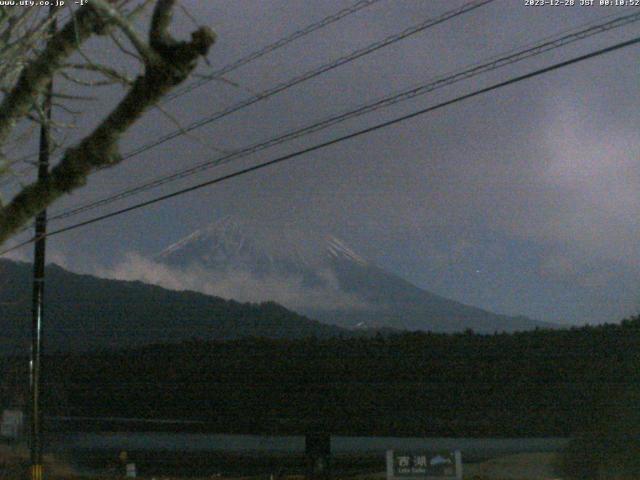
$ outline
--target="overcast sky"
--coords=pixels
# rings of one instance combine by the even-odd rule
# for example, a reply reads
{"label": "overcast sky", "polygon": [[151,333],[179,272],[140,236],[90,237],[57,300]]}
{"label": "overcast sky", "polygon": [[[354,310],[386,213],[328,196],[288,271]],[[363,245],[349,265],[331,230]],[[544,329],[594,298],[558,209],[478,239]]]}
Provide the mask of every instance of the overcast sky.
{"label": "overcast sky", "polygon": [[[291,161],[49,239],[49,259],[76,271],[94,272],[120,265],[132,252],[148,258],[187,234],[228,214],[277,225],[337,235],[364,257],[430,291],[493,311],[570,324],[619,320],[640,310],[640,47],[634,46],[537,77],[300,157]],[[525,6],[525,0],[499,0],[384,48],[128,160],[125,164],[93,176],[87,185],[49,210],[57,212],[221,155],[219,151],[241,148],[493,57],[603,18],[633,12],[635,8],[586,6]],[[383,0],[226,75],[229,82],[212,81],[166,104],[165,109],[183,126],[314,68],[465,3],[451,0]],[[210,72],[352,4],[350,0],[183,0],[183,6],[197,22],[213,27],[219,37],[200,73]],[[327,140],[548,65],[635,37],[640,31],[638,22],[402,103],[105,207],[50,225],[57,228]],[[124,153],[177,128],[174,122],[156,110],[145,117],[121,143]],[[100,101],[79,105],[85,112],[71,138],[88,131],[123,92],[113,89],[97,94]],[[117,66],[133,64],[104,40],[87,46],[87,50]],[[189,18],[177,10],[174,31],[183,35],[194,28]],[[12,254],[14,258],[31,256],[28,248]],[[16,187],[4,187],[9,196]]]}

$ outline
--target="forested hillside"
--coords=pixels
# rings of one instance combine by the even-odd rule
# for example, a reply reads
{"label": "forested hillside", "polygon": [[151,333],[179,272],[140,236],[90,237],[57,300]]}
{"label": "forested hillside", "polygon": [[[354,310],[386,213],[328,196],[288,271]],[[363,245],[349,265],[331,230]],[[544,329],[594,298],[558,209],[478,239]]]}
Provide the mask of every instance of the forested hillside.
{"label": "forested hillside", "polygon": [[47,381],[60,399],[46,411],[68,415],[198,419],[206,422],[204,429],[225,432],[297,433],[318,426],[338,434],[387,435],[516,436],[567,435],[584,428],[604,413],[618,411],[640,380],[640,317],[616,325],[495,335],[410,333],[370,338],[347,338],[287,340],[247,339],[224,342],[192,342],[154,346],[108,354],[54,356],[47,363]]}
{"label": "forested hillside", "polygon": [[[49,265],[46,270],[45,305],[45,346],[48,352],[61,351],[74,352],[138,346],[158,342],[178,342],[193,338],[204,340],[225,340],[253,335],[276,338],[302,338],[312,335],[323,337],[346,334],[346,330],[306,318],[273,302],[243,303],[190,291],[174,291],[136,281],[118,281],[73,273],[55,265]],[[3,282],[0,291],[0,354],[29,352],[32,278],[31,266],[25,263],[0,260],[0,274]]]}

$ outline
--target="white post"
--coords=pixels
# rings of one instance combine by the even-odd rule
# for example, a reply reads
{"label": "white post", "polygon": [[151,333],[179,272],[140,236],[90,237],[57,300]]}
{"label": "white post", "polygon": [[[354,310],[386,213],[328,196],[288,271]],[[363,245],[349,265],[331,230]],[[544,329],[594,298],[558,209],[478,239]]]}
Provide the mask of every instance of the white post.
{"label": "white post", "polygon": [[458,480],[462,480],[463,476],[462,467],[461,452],[457,449],[454,453],[455,457],[455,461],[456,479]]}
{"label": "white post", "polygon": [[137,475],[135,463],[128,463],[126,466],[126,477],[131,478],[136,478]]}
{"label": "white post", "polygon": [[393,478],[393,450],[387,450],[386,455],[387,478],[387,480],[392,480]]}

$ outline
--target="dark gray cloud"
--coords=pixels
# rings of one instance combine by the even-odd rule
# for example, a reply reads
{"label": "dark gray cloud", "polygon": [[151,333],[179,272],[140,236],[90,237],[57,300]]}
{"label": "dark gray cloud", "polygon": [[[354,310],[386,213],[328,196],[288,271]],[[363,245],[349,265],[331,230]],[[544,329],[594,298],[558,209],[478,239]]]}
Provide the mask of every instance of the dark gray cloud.
{"label": "dark gray cloud", "polygon": [[[374,261],[428,290],[491,310],[569,323],[613,321],[638,311],[640,268],[640,197],[637,193],[640,177],[639,98],[637,93],[639,49],[631,48],[479,97],[434,113],[228,182],[50,240],[51,251],[75,270],[115,272],[132,252],[148,257],[197,228],[227,214],[337,234]],[[60,207],[68,207],[218,155],[214,149],[234,149],[305,124],[584,23],[626,11],[615,7],[524,7],[524,1],[499,0],[493,4],[429,30],[306,83],[150,151],[117,168],[97,174],[84,189],[61,202]],[[239,87],[213,81],[166,106],[183,125],[307,70],[463,3],[458,1],[384,1],[228,75]],[[201,22],[215,26],[220,39],[210,57],[212,70],[351,3],[346,1],[284,1],[262,2],[233,0],[217,2],[184,1],[185,7]],[[162,193],[393,117],[518,74],[634,36],[634,26],[598,36],[557,51],[361,118],[153,192]],[[160,112],[152,112],[125,141],[125,150],[176,128]],[[178,14],[176,32],[187,32],[191,26],[187,18]],[[87,114],[89,124],[96,119],[98,108]]]}

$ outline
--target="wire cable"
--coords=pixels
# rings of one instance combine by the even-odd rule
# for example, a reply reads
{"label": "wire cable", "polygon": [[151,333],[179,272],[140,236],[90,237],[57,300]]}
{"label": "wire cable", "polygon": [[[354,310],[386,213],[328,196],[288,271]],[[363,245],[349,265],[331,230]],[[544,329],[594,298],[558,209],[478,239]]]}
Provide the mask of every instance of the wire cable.
{"label": "wire cable", "polygon": [[[172,100],[214,80],[221,79],[224,75],[285,46],[296,40],[334,23],[346,17],[377,3],[382,0],[360,0],[352,5],[326,17],[314,23],[308,25],[256,51],[252,52],[245,56],[213,72],[204,78],[173,92],[165,97],[161,103],[167,103]],[[5,186],[15,180],[11,178],[0,181],[0,187]],[[18,175],[23,175],[34,170],[35,166],[20,171]],[[68,13],[63,19],[64,22],[73,15]],[[38,154],[32,154],[26,158],[30,158]]]}
{"label": "wire cable", "polygon": [[134,157],[159,145],[197,129],[273,96],[286,90],[381,49],[454,18],[493,2],[494,0],[474,0],[455,9],[448,11],[437,17],[428,19],[401,32],[387,37],[382,40],[375,42],[321,66],[311,70],[259,93],[211,115],[196,121],[183,128],[175,130],[129,152],[123,156],[123,160]]}
{"label": "wire cable", "polygon": [[[426,108],[344,135],[250,167],[228,174],[164,195],[106,214],[81,222],[49,232],[40,238],[53,236],[95,223],[175,197],[281,163],[306,154],[315,151],[376,131],[463,101],[489,92],[575,64],[590,59],[632,46],[640,43],[640,36],[636,38],[555,64],[472,92]],[[34,237],[1,252],[0,256],[40,239]]]}
{"label": "wire cable", "polygon": [[386,96],[379,100],[327,118],[302,128],[297,129],[262,142],[251,145],[229,153],[216,159],[206,161],[191,167],[165,175],[81,206],[72,208],[50,216],[49,220],[54,221],[71,217],[83,212],[94,209],[192,175],[252,154],[270,147],[316,132],[345,121],[433,91],[473,77],[532,57],[606,31],[640,21],[640,12],[619,17],[609,22],[598,24],[570,34],[543,42],[526,49],[514,52],[502,57],[494,57],[484,63],[477,64],[452,74],[434,79],[427,83],[393,95]]}
{"label": "wire cable", "polygon": [[243,66],[263,56],[287,45],[298,39],[327,26],[349,15],[353,14],[382,0],[362,0],[334,14],[328,16],[315,23],[310,24],[285,37],[278,40],[231,63],[215,71],[205,78],[199,80],[183,87],[166,96],[161,103],[166,103],[193,90],[214,80],[222,78],[226,74]]}
{"label": "wire cable", "polygon": [[[390,45],[432,27],[493,2],[494,0],[474,0],[455,9],[448,11],[437,17],[428,19],[420,23],[365,47],[354,51],[347,55],[305,73],[242,101],[212,115],[192,123],[184,128],[176,130],[123,155],[123,161],[136,156],[161,144],[183,135],[193,130],[222,118],[308,80]],[[52,216],[50,220],[60,219],[70,215],[70,212],[63,212],[57,216]]]}

